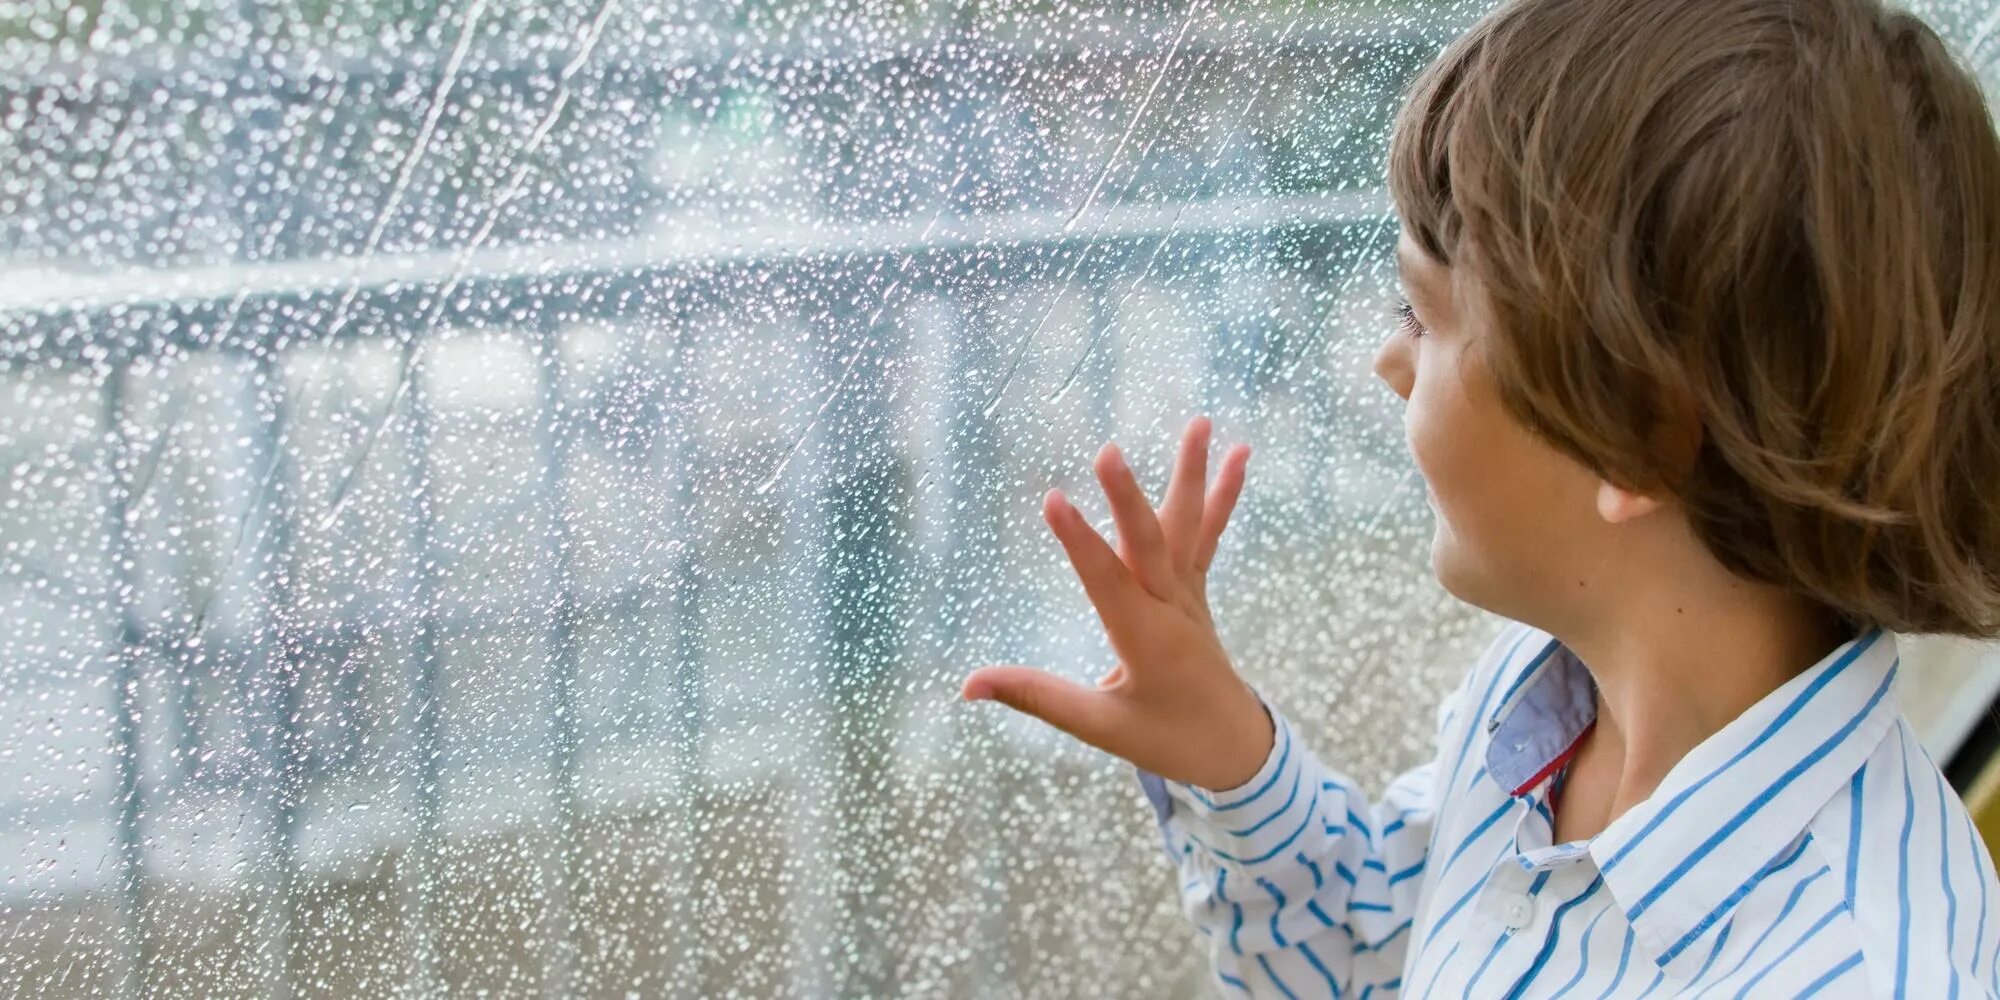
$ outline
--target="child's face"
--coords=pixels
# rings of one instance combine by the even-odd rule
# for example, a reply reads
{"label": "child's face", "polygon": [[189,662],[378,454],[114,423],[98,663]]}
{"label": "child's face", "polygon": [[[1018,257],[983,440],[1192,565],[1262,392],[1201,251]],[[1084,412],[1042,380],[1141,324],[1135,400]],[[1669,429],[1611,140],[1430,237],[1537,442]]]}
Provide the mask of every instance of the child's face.
{"label": "child's face", "polygon": [[1442,586],[1464,601],[1519,620],[1548,620],[1548,613],[1580,602],[1579,584],[1611,548],[1610,526],[1596,513],[1597,478],[1589,470],[1527,430],[1503,408],[1486,366],[1482,342],[1489,334],[1482,290],[1471,274],[1430,257],[1405,234],[1397,248],[1399,274],[1413,314],[1387,337],[1376,355],[1374,370],[1407,403],[1404,420],[1407,440],[1436,515],[1431,562]]}

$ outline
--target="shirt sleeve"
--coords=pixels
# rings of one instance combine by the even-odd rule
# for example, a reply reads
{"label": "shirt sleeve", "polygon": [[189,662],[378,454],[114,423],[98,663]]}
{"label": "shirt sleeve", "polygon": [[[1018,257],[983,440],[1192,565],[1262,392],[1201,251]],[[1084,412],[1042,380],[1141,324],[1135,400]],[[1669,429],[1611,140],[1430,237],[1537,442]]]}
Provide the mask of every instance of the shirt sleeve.
{"label": "shirt sleeve", "polygon": [[[1352,779],[1323,765],[1301,741],[1285,715],[1264,702],[1275,729],[1274,745],[1258,773],[1238,788],[1212,792],[1140,771],[1139,779],[1153,805],[1167,855],[1179,870],[1182,909],[1201,937],[1216,977],[1230,994],[1263,997],[1343,997],[1373,987],[1373,995],[1395,997],[1422,885],[1435,809],[1436,757],[1395,778],[1379,802],[1371,802]],[[1436,716],[1439,735],[1449,728],[1472,678],[1441,702]]]}

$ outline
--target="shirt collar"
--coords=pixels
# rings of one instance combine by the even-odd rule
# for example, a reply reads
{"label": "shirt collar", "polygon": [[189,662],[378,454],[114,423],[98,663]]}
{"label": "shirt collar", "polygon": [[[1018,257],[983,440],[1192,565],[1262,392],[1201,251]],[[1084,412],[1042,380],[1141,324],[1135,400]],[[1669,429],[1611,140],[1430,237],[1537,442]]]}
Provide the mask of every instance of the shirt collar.
{"label": "shirt collar", "polygon": [[[1816,664],[1786,682],[1687,753],[1647,799],[1635,805],[1591,840],[1588,850],[1648,956],[1671,975],[1693,971],[1681,963],[1699,961],[1688,946],[1718,923],[1772,864],[1794,844],[1823,804],[1851,779],[1896,721],[1899,709],[1892,690],[1898,661],[1894,636],[1872,628],[1845,642]],[[1511,793],[1556,759],[1595,718],[1595,684],[1587,669],[1568,648],[1551,638],[1514,681],[1488,720],[1488,773]]]}

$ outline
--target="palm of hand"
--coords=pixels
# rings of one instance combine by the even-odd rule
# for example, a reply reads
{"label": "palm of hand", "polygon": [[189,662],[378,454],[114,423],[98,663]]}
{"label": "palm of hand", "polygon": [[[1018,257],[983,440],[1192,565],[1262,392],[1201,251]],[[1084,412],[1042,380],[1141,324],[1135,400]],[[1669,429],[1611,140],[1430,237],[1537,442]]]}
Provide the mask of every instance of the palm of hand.
{"label": "palm of hand", "polygon": [[1250,447],[1239,444],[1226,455],[1215,483],[1204,498],[1209,421],[1197,416],[1185,433],[1163,506],[1156,513],[1114,444],[1100,451],[1094,466],[1113,511],[1119,542],[1116,552],[1056,489],[1044,496],[1044,513],[1105,628],[1119,662],[1091,689],[1033,668],[1013,665],[983,667],[967,677],[962,694],[968,700],[992,699],[1051,724],[1077,738],[1169,779],[1212,789],[1230,789],[1251,777],[1267,756],[1273,737],[1271,720],[1254,693],[1238,677],[1216,633],[1206,597],[1206,576],[1218,541],[1241,491]]}

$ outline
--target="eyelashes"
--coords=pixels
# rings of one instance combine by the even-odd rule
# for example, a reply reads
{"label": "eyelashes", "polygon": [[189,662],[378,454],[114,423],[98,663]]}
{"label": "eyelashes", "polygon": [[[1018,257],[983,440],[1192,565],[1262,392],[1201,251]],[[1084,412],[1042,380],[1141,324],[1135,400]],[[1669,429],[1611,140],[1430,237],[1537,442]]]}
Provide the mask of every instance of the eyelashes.
{"label": "eyelashes", "polygon": [[1423,325],[1416,318],[1412,304],[1405,298],[1399,298],[1396,311],[1399,319],[1399,331],[1414,338],[1421,338],[1425,332]]}

